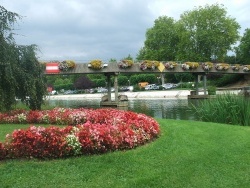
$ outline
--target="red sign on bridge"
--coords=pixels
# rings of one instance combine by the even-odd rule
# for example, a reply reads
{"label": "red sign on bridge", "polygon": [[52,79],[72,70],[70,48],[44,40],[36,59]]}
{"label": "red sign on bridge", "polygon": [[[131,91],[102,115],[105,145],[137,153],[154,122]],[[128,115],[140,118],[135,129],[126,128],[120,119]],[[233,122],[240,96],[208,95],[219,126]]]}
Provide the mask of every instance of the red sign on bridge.
{"label": "red sign on bridge", "polygon": [[47,63],[46,66],[46,73],[49,74],[56,74],[60,72],[59,67],[59,63]]}

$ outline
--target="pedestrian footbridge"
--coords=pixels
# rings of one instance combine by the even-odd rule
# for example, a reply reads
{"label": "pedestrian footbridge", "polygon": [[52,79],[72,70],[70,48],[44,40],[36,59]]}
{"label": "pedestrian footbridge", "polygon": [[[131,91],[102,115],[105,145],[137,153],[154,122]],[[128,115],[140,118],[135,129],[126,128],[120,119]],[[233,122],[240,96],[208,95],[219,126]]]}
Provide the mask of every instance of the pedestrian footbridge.
{"label": "pedestrian footbridge", "polygon": [[[107,77],[108,91],[108,101],[101,105],[109,105],[113,106],[126,105],[125,101],[119,102],[118,97],[118,83],[117,78],[119,74],[139,74],[152,73],[159,74],[162,79],[162,83],[164,83],[164,74],[175,73],[192,73],[195,77],[196,86],[195,91],[192,95],[199,95],[198,86],[199,76],[203,75],[203,82],[204,96],[207,96],[206,89],[206,76],[210,74],[242,74],[246,76],[246,78],[250,79],[250,65],[243,65],[222,63],[200,62],[179,62],[167,61],[169,62],[150,61],[148,60],[135,63],[130,60],[123,60],[119,62],[115,62],[105,63],[99,60],[95,60],[88,63],[74,63],[73,61],[53,62],[46,63],[46,68],[44,74],[48,75],[73,74],[103,74]],[[114,76],[115,99],[113,102],[111,99],[111,76]]]}

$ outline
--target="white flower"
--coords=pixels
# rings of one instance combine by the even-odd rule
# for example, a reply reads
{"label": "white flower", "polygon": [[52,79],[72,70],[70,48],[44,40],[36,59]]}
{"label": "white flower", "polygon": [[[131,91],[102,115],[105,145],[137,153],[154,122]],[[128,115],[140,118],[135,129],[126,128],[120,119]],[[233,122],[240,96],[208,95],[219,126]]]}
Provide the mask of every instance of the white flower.
{"label": "white flower", "polygon": [[74,155],[78,155],[81,154],[81,149],[82,147],[79,141],[78,137],[73,134],[70,134],[66,136],[66,141],[69,146],[73,149],[74,153]]}

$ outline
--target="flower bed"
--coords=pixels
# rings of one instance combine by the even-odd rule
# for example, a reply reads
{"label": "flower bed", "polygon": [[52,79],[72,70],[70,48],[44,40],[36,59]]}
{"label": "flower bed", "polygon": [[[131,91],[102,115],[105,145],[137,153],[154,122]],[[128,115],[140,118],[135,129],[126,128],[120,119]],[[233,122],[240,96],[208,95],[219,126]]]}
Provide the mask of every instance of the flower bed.
{"label": "flower bed", "polygon": [[133,65],[133,61],[131,60],[122,60],[118,63],[118,67],[124,69],[131,67]]}
{"label": "flower bed", "polygon": [[176,64],[178,63],[174,62],[169,61],[171,62],[166,62],[164,65],[167,70],[172,70],[178,65]]}
{"label": "flower bed", "polygon": [[235,64],[231,66],[232,70],[235,71],[239,71],[240,67],[240,65],[239,64]]}
{"label": "flower bed", "polygon": [[149,69],[154,70],[160,65],[160,62],[158,61],[154,61],[147,60],[143,61],[140,65],[140,69],[143,70]]}
{"label": "flower bed", "polygon": [[99,70],[103,68],[108,66],[109,65],[104,63],[100,60],[93,60],[89,62],[88,67],[96,70]]}
{"label": "flower bed", "polygon": [[27,129],[23,130],[20,129],[16,130],[11,134],[6,136],[6,140],[4,143],[0,143],[0,159],[17,158],[43,158],[41,159],[58,158],[86,154],[104,153],[110,151],[131,149],[149,142],[158,137],[160,132],[159,125],[154,119],[143,114],[139,114],[129,111],[125,111],[113,109],[99,109],[95,110],[91,109],[71,109],[57,108],[52,110],[38,111],[13,111],[8,114],[0,114],[0,123],[31,123],[66,124],[70,125],[63,128],[52,126],[47,128],[31,126]]}
{"label": "flower bed", "polygon": [[76,65],[74,61],[70,60],[64,60],[66,61],[61,61],[63,62],[59,63],[59,69],[62,71],[67,71],[76,67]]}
{"label": "flower bed", "polygon": [[246,72],[250,71],[250,65],[244,65],[243,70],[245,72]]}
{"label": "flower bed", "polygon": [[212,69],[213,67],[213,63],[209,62],[204,62],[203,64],[202,62],[202,67],[204,71],[208,71]]}
{"label": "flower bed", "polygon": [[217,64],[216,64],[215,68],[217,69],[215,70],[222,71],[227,71],[229,68],[230,67],[229,64],[225,63],[219,63]]}
{"label": "flower bed", "polygon": [[197,69],[199,67],[199,63],[195,62],[186,62],[182,64],[182,69],[184,70]]}

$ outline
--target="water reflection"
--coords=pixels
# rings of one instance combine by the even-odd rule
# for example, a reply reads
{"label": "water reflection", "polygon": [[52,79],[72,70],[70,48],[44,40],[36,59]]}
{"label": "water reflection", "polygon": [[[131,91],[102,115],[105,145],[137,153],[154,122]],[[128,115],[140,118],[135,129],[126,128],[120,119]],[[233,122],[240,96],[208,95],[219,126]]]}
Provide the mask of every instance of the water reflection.
{"label": "water reflection", "polygon": [[158,99],[154,100],[150,99],[152,100],[131,100],[130,103],[130,109],[134,111],[144,113],[150,116],[158,118],[173,119],[191,120],[195,120],[196,118],[193,110],[192,109],[192,101],[185,99]]}
{"label": "water reflection", "polygon": [[[129,101],[129,105],[127,109],[135,112],[142,113],[143,113],[149,116],[157,118],[171,119],[184,120],[195,120],[199,119],[196,116],[192,107],[192,105],[196,105],[198,104],[198,100],[178,99],[132,99]],[[98,99],[94,99],[88,100],[86,99],[81,101],[79,100],[49,100],[48,102],[50,105],[63,107],[78,108],[82,107],[87,108],[100,108],[100,100]]]}

